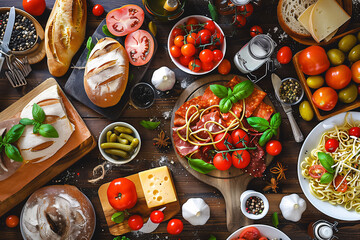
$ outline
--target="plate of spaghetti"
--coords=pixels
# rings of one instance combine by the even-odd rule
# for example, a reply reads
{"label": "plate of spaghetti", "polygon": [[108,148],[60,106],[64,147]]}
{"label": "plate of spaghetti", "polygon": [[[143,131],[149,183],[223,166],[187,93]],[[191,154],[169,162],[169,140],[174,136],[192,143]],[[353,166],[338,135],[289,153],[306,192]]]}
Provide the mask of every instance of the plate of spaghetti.
{"label": "plate of spaghetti", "polygon": [[298,176],[301,187],[305,195],[312,204],[321,212],[331,217],[341,220],[349,221],[360,220],[360,127],[360,112],[349,112],[339,114],[320,123],[311,131],[304,142],[299,154],[298,163]]}

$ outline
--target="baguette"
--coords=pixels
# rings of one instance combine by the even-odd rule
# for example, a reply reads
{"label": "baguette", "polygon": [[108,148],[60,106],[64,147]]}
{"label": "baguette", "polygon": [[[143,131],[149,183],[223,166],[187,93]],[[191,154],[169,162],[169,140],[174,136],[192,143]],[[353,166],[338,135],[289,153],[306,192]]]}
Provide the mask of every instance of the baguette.
{"label": "baguette", "polygon": [[47,58],[47,62],[50,73],[54,76],[59,77],[64,75],[67,71],[73,57],[80,47],[84,40],[85,36],[87,12],[86,7],[86,0],[56,0],[56,1],[49,17],[45,30],[45,46]]}

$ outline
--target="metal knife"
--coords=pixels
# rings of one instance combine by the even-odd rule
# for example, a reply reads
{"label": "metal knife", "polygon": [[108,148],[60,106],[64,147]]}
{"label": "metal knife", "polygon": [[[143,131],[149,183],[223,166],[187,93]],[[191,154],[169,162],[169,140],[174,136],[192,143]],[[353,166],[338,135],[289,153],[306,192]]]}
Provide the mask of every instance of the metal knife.
{"label": "metal knife", "polygon": [[[289,120],[294,137],[295,141],[298,142],[302,142],[304,139],[304,137],[302,133],[293,116],[291,106],[283,104],[284,103],[280,102],[281,106],[282,106],[285,113],[286,113]],[[281,80],[277,74],[272,73],[271,77],[274,90],[278,98],[279,96],[279,89],[281,84]]]}
{"label": "metal knife", "polygon": [[[0,46],[3,52],[8,53],[10,50],[8,45],[9,45],[13,29],[15,21],[15,15],[16,17],[15,11],[15,7],[12,7],[10,10],[6,28],[5,31],[2,41],[1,45]],[[4,61],[4,57],[3,59],[1,52],[0,55],[0,68],[1,70]]]}

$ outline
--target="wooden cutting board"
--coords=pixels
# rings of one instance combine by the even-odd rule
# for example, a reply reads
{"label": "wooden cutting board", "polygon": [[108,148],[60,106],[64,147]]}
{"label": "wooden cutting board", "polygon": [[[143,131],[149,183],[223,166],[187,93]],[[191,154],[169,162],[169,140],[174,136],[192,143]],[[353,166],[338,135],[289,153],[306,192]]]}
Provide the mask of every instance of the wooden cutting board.
{"label": "wooden cutting board", "polygon": [[[247,188],[248,184],[253,177],[239,169],[232,166],[229,170],[226,171],[214,170],[207,174],[202,174],[196,171],[189,166],[187,159],[178,154],[177,150],[175,148],[175,143],[171,134],[172,145],[174,146],[175,153],[178,159],[184,168],[199,180],[216,188],[221,192],[225,200],[226,209],[227,225],[228,231],[232,232],[241,227],[252,223],[252,221],[243,215],[240,209],[240,196]],[[171,126],[174,126],[175,111],[185,102],[195,97],[202,95],[207,87],[212,84],[221,84],[223,85],[233,78],[235,75],[230,74],[225,76],[221,75],[211,75],[197,80],[186,88],[180,96],[173,109],[173,114],[171,120]],[[274,157],[268,154],[266,156],[266,167],[270,164]],[[276,109],[268,97],[265,97],[264,102]],[[246,78],[239,76],[240,80],[247,80]],[[255,87],[261,90],[256,84]]]}
{"label": "wooden cutting board", "polygon": [[[143,190],[140,182],[139,173],[125,177],[130,180],[135,184],[138,198],[136,205],[132,209],[126,210],[132,215],[137,214],[143,217],[145,223],[146,223],[152,211],[165,207],[167,208],[163,211],[164,215],[164,221],[168,220],[174,216],[180,211],[180,205],[178,196],[177,201],[154,208],[148,208],[146,202]],[[118,224],[112,221],[111,218],[112,215],[118,211],[112,208],[108,201],[107,194],[107,190],[110,182],[104,184],[99,187],[98,193],[102,207],[110,233],[115,236],[121,235],[132,231],[127,222],[128,216],[122,223]]]}

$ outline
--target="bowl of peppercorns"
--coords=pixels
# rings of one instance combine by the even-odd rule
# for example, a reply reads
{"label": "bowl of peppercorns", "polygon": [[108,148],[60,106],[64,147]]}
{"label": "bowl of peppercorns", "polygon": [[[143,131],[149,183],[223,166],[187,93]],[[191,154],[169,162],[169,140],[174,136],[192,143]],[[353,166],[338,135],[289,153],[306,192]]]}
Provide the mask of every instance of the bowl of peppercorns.
{"label": "bowl of peppercorns", "polygon": [[243,193],[240,198],[240,207],[242,212],[247,218],[255,220],[261,219],[268,213],[269,207],[269,203],[266,197],[262,194],[258,192],[252,190],[248,190],[244,192]]}
{"label": "bowl of peppercorns", "polygon": [[304,95],[304,90],[301,84],[297,79],[293,78],[289,77],[291,78],[286,78],[281,81],[281,84],[278,90],[278,94],[276,94],[277,99],[281,102],[287,105],[295,105],[299,103],[302,99]]}

